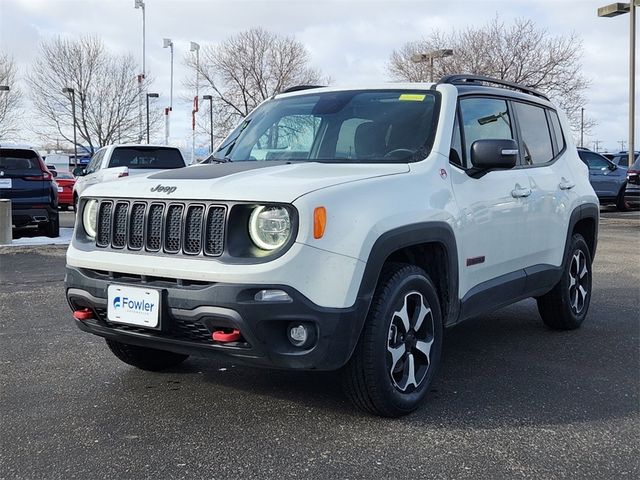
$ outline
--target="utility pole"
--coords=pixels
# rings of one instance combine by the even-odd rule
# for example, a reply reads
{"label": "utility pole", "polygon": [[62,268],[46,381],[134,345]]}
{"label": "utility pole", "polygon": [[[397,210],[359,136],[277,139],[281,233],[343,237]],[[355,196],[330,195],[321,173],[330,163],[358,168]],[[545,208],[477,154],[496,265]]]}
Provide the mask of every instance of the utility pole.
{"label": "utility pole", "polygon": [[600,151],[600,144],[603,143],[599,140],[594,140],[593,142],[595,151],[598,152]]}
{"label": "utility pole", "polygon": [[622,140],[618,141],[618,142],[620,146],[620,150],[623,151],[625,150],[625,146],[626,142],[623,140]]}

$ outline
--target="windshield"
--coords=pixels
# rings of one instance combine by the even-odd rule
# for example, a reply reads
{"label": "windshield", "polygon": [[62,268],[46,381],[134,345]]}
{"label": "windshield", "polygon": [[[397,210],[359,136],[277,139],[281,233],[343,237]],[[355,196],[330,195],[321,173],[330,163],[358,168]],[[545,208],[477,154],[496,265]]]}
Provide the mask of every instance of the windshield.
{"label": "windshield", "polygon": [[382,91],[345,91],[310,94],[272,100],[264,103],[253,112],[228,136],[215,153],[215,158],[220,161],[300,161],[358,163],[397,163],[423,160],[428,154],[433,142],[439,105],[439,97],[437,92],[386,90]]}
{"label": "windshield", "polygon": [[185,163],[180,151],[175,148],[149,147],[116,147],[113,152],[108,167],[127,167],[130,169],[169,169],[185,167]]}

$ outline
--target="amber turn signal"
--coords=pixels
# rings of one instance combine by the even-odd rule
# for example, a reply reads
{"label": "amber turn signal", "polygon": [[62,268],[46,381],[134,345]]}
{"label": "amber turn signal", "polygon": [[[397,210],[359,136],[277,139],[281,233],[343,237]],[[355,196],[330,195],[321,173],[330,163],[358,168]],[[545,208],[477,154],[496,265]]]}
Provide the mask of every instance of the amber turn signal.
{"label": "amber turn signal", "polygon": [[325,207],[316,207],[314,211],[314,238],[319,239],[323,237],[325,230],[327,218],[326,211]]}

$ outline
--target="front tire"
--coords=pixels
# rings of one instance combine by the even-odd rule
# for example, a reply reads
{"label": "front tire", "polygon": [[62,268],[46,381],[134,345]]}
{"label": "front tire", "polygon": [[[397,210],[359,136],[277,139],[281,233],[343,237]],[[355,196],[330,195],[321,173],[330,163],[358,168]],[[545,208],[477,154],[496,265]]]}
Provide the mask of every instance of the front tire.
{"label": "front tire", "polygon": [[114,355],[123,362],[143,370],[150,371],[160,371],[178,365],[189,357],[185,355],[167,351],[144,347],[126,344],[111,340],[106,340],[107,345]]}
{"label": "front tire", "polygon": [[626,184],[624,184],[616,198],[616,207],[618,211],[627,211],[629,208],[628,202],[625,200]]}
{"label": "front tire", "polygon": [[343,370],[343,377],[346,394],[358,408],[377,415],[388,417],[398,417],[414,411],[423,402],[440,363],[443,330],[441,312],[436,289],[425,271],[413,265],[399,264],[388,264],[383,269],[363,330],[353,355]]}
{"label": "front tire", "polygon": [[543,321],[548,327],[558,330],[569,330],[579,328],[587,315],[590,302],[592,286],[592,261],[590,251],[583,237],[579,234],[573,234],[564,264],[564,271],[560,280],[551,291],[537,299],[538,310]]}

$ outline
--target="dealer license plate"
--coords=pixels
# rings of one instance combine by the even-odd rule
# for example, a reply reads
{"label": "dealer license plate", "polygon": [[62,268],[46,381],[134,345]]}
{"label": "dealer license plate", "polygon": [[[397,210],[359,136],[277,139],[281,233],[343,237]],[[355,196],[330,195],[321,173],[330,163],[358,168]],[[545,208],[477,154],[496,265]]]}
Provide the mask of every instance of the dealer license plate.
{"label": "dealer license plate", "polygon": [[158,290],[127,286],[119,285],[109,285],[107,294],[108,298],[108,305],[107,314],[108,320],[112,322],[151,328],[157,328],[159,324],[160,300],[160,293]]}
{"label": "dealer license plate", "polygon": [[0,179],[0,188],[5,189],[11,189],[12,187],[12,179],[8,178],[6,179]]}

